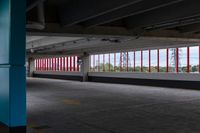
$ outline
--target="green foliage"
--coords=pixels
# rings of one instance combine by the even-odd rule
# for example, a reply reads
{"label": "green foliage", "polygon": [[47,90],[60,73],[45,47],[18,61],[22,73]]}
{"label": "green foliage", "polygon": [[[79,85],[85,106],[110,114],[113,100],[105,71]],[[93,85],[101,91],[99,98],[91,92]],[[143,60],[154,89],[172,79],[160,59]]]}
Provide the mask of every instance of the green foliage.
{"label": "green foliage", "polygon": [[[104,66],[103,63],[101,63],[100,66],[101,67],[95,66],[95,68],[92,68],[91,66],[90,71],[93,72],[98,72],[99,69],[101,73],[102,72],[125,72],[127,71],[127,68],[121,68],[122,70],[120,71],[120,66],[115,66],[115,68],[112,64],[106,63]],[[200,71],[197,69],[199,69],[199,65],[194,65],[196,66],[190,66],[190,72],[193,73]],[[151,66],[151,73],[155,73],[158,72],[158,67],[156,66]],[[185,66],[181,67],[179,67],[179,72],[186,73],[187,71],[187,67]],[[166,69],[166,67],[161,67],[160,66],[159,71],[162,73],[166,72],[167,67]],[[140,66],[136,66],[135,68],[135,72],[141,72],[141,68]],[[144,73],[146,72],[147,74],[149,71],[149,67],[144,67],[142,68]],[[175,68],[171,67],[169,67],[169,72],[175,72]],[[129,67],[128,72],[134,72],[134,68],[133,67]]]}

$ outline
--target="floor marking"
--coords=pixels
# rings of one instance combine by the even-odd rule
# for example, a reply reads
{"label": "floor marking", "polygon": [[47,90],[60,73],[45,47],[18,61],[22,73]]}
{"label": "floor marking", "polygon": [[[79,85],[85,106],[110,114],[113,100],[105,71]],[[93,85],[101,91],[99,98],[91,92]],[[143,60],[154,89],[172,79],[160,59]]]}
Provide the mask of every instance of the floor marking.
{"label": "floor marking", "polygon": [[65,101],[64,99],[64,103],[67,105],[80,105],[82,103],[78,100],[66,99]]}

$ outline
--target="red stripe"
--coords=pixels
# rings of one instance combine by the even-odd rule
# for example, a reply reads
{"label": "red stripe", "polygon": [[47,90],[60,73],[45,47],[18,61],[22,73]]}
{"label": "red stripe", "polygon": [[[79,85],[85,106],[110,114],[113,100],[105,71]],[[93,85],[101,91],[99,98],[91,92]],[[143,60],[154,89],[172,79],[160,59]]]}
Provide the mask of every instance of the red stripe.
{"label": "red stripe", "polygon": [[56,71],[56,68],[57,64],[56,66],[57,62],[57,58],[54,58],[54,71]]}
{"label": "red stripe", "polygon": [[60,70],[59,69],[59,58],[56,58],[56,63],[57,61],[56,66],[56,71]]}
{"label": "red stripe", "polygon": [[151,50],[149,50],[149,72],[151,72]]}
{"label": "red stripe", "polygon": [[42,68],[42,63],[41,59],[39,59],[40,64],[40,68],[39,68],[41,72]]}
{"label": "red stripe", "polygon": [[73,71],[76,71],[76,64],[75,66],[76,62],[75,55],[73,58]]}
{"label": "red stripe", "polygon": [[78,61],[79,57],[77,56],[76,55],[77,61],[77,70],[79,73],[79,66]]}
{"label": "red stripe", "polygon": [[105,54],[103,54],[103,72],[105,72]]}
{"label": "red stripe", "polygon": [[43,59],[41,59],[41,72],[43,69]]}
{"label": "red stripe", "polygon": [[109,58],[108,56],[109,60],[109,73],[110,71],[110,64],[111,66],[110,61],[110,52],[109,54]]}
{"label": "red stripe", "polygon": [[116,73],[116,53],[114,53],[114,70]]}
{"label": "red stripe", "polygon": [[157,71],[160,72],[160,50],[158,48],[157,53]]}
{"label": "red stripe", "polygon": [[37,63],[38,60],[36,58],[36,72],[38,69],[38,61]]}
{"label": "red stripe", "polygon": [[70,72],[72,72],[72,56],[70,56]]}
{"label": "red stripe", "polygon": [[68,60],[68,55],[66,58],[66,71],[69,71],[68,65],[69,67]]}
{"label": "red stripe", "polygon": [[127,52],[127,73],[129,71],[129,67],[128,65],[129,61],[128,63],[129,52]]}
{"label": "red stripe", "polygon": [[40,64],[39,59],[37,59],[38,61],[38,72],[40,69]]}
{"label": "red stripe", "polygon": [[61,57],[61,60],[60,65],[61,69],[59,70],[63,71],[63,57]]}
{"label": "red stripe", "polygon": [[141,50],[141,72],[143,72],[143,50]]}
{"label": "red stripe", "polygon": [[200,45],[199,47],[199,74],[200,72]]}
{"label": "red stripe", "polygon": [[41,65],[42,69],[41,68],[42,72],[44,68],[43,64],[44,62],[42,58],[41,61],[42,67]]}
{"label": "red stripe", "polygon": [[166,59],[166,71],[168,74],[169,70],[169,49],[167,47],[166,54],[167,54]]}
{"label": "red stripe", "polygon": [[46,59],[46,71],[48,71],[48,59]]}
{"label": "red stripe", "polygon": [[43,72],[45,69],[45,59],[43,59]]}
{"label": "red stripe", "polygon": [[190,73],[190,47],[187,47],[187,72]]}
{"label": "red stripe", "polygon": [[123,70],[122,65],[122,53],[120,53],[120,71],[123,71],[122,68]]}
{"label": "red stripe", "polygon": [[49,57],[48,59],[48,72],[50,69],[50,61],[51,61]]}
{"label": "red stripe", "polygon": [[179,48],[176,48],[176,71],[178,74],[179,70]]}
{"label": "red stripe", "polygon": [[136,55],[134,50],[134,72],[136,71],[136,56],[135,55]]}
{"label": "red stripe", "polygon": [[46,60],[46,69],[48,72],[48,57]]}
{"label": "red stripe", "polygon": [[37,70],[39,70],[39,59],[37,59]]}
{"label": "red stripe", "polygon": [[98,72],[100,72],[100,55],[98,55]]}

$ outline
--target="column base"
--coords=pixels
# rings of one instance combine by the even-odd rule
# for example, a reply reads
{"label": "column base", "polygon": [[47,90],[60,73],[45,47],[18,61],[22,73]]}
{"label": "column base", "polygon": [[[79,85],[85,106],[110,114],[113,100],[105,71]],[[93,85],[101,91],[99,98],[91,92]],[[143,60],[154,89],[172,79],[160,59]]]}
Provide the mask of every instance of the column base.
{"label": "column base", "polygon": [[0,124],[0,133],[26,133],[26,126],[14,127],[9,127],[1,123]]}

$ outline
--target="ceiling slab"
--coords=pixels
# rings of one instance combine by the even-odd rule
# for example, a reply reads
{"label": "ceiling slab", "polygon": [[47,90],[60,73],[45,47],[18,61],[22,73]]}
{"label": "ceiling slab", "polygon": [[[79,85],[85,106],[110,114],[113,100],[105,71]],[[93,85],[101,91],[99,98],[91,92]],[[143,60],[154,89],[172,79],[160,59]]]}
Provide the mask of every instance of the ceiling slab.
{"label": "ceiling slab", "polygon": [[77,37],[63,37],[53,36],[55,37],[51,36],[52,37],[46,36],[27,36],[27,41],[26,48],[27,50],[31,49],[35,49],[39,47],[49,46],[57,44],[62,43],[73,41],[75,41],[83,38]]}
{"label": "ceiling slab", "polygon": [[166,23],[174,21],[178,21],[181,19],[188,18],[186,17],[198,16],[200,15],[200,11],[199,4],[200,6],[200,1],[194,0],[186,0],[170,6],[148,12],[135,16],[128,18],[125,20],[129,28],[133,29],[149,26],[158,24],[162,23]]}
{"label": "ceiling slab", "polygon": [[132,16],[146,12],[160,8],[164,7],[180,2],[182,2],[182,0],[150,0],[152,1],[146,0],[144,0],[138,3],[132,4],[128,6],[117,10],[100,16],[94,18],[87,21],[83,23],[84,26],[89,27],[93,26],[100,25],[114,21],[118,20]]}
{"label": "ceiling slab", "polygon": [[62,24],[65,25],[72,25],[98,16],[124,7],[129,5],[137,3],[142,1],[144,0],[116,0],[112,1],[104,0],[71,0],[67,5],[63,5],[63,6],[60,10],[61,16],[60,16]]}

